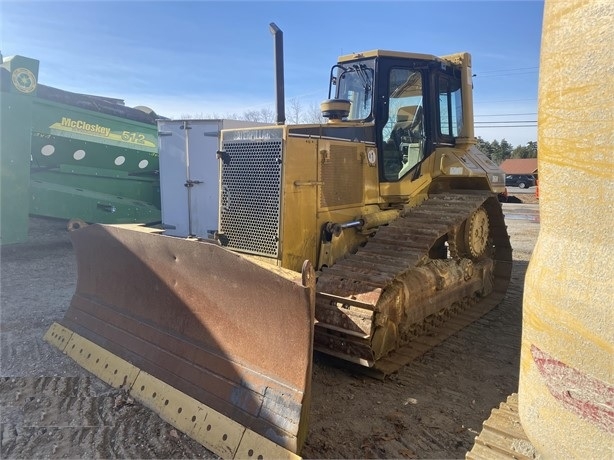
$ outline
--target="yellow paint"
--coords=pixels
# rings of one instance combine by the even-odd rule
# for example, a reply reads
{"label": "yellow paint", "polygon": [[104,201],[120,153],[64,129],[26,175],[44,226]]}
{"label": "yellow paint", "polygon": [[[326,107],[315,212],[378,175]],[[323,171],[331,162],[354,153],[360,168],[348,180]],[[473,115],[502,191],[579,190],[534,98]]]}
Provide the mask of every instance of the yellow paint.
{"label": "yellow paint", "polygon": [[[281,221],[281,229],[282,267],[300,272],[304,260],[316,261],[317,242],[319,238],[319,230],[317,224],[317,199],[319,187],[317,173],[317,158],[318,140],[298,138],[286,138],[282,189],[284,194]],[[287,126],[283,132],[287,133]]]}
{"label": "yellow paint", "polygon": [[60,122],[53,123],[49,129],[71,133],[75,133],[92,136],[101,137],[124,143],[140,145],[146,147],[153,148],[157,148],[157,144],[151,141],[146,134],[139,132],[125,130],[120,132],[112,131],[111,128],[98,124],[89,123],[83,120],[75,120],[66,117],[62,117]]}
{"label": "yellow paint", "polygon": [[44,336],[45,340],[62,351],[84,368],[111,386],[124,389],[136,400],[156,413],[163,419],[191,437],[222,458],[236,458],[247,459],[251,458],[300,459],[296,454],[252,431],[231,419],[158,379],[57,323],[53,323]]}
{"label": "yellow paint", "polygon": [[226,417],[147,373],[141,371],[130,393],[137,400],[147,407],[151,409],[163,419],[182,431],[215,453],[225,458],[234,458],[245,429],[242,425]]}
{"label": "yellow paint", "polygon": [[83,120],[74,120],[66,117],[62,117],[60,124],[56,123],[51,126],[57,129],[63,129],[67,128],[70,130],[85,132],[89,134],[93,134],[108,137],[111,130],[109,127],[101,126],[103,125],[89,123]]}
{"label": "yellow paint", "polygon": [[246,430],[236,453],[236,458],[243,459],[271,458],[276,459],[299,459],[300,457],[287,450],[282,447],[259,435],[250,430]]}
{"label": "yellow paint", "polygon": [[[318,259],[320,239],[322,227],[328,222],[343,223],[355,220],[364,214],[379,211],[378,169],[367,162],[367,150],[376,148],[361,143],[342,140],[314,139],[290,136],[285,139],[283,182],[283,204],[281,226],[282,267],[300,272],[304,260],[310,260],[315,264]],[[328,207],[322,200],[323,187],[330,187],[343,180],[349,180],[358,192],[357,202]],[[322,176],[322,164],[330,159],[330,149],[345,149],[352,153],[347,158],[349,168],[361,174],[347,177],[347,171],[343,170],[337,172],[338,176],[326,182]],[[343,256],[367,238],[358,232],[349,231],[334,239],[332,249],[335,259]],[[287,134],[288,127],[284,127]]]}
{"label": "yellow paint", "polygon": [[[282,175],[281,244],[280,266],[295,271],[300,271],[303,261],[308,260],[319,266],[321,232],[324,225],[329,222],[341,224],[359,220],[363,216],[385,210],[392,203],[412,206],[420,204],[429,193],[442,193],[457,188],[489,189],[489,176],[499,175],[498,180],[503,182],[503,175],[497,166],[493,164],[469,142],[455,147],[439,149],[423,161],[420,177],[415,178],[409,173],[397,182],[379,182],[377,160],[370,162],[369,157],[377,159],[377,148],[373,145],[342,139],[292,136],[292,127],[283,126],[284,158]],[[326,251],[331,255],[327,263],[343,257],[366,241],[367,235],[357,231],[344,231],[333,239]],[[325,199],[329,194],[340,199],[331,203]],[[343,127],[365,127],[360,124],[343,123]],[[267,262],[274,264],[279,261],[269,258]],[[491,191],[503,191],[494,186]]]}
{"label": "yellow paint", "polygon": [[[609,0],[547,0],[545,4],[540,67],[538,128],[540,196],[540,233],[526,276],[523,304],[523,327],[519,389],[519,411],[526,434],[544,458],[612,458],[614,438],[587,418],[576,415],[550,393],[533,360],[531,349],[532,345],[584,375],[596,378],[610,386],[614,386],[614,314],[612,308],[614,304],[614,265],[612,236],[614,183],[614,106],[610,97],[614,83],[611,47],[614,42],[614,4]],[[582,393],[582,388],[569,388],[575,392]]]}
{"label": "yellow paint", "polygon": [[70,341],[63,352],[70,357],[78,364],[82,367],[95,375],[108,384],[116,388],[130,389],[139,371],[139,369],[101,347],[82,337],[75,333],[73,333]]}
{"label": "yellow paint", "polygon": [[43,339],[63,352],[68,344],[73,333],[68,329],[64,327],[59,324],[54,322],[47,331],[44,336]]}
{"label": "yellow paint", "polygon": [[[598,329],[587,327],[586,322],[572,314],[572,312],[560,308],[556,305],[552,305],[547,300],[540,303],[540,310],[525,308],[523,321],[524,327],[532,329],[536,335],[541,334],[548,336],[556,329],[557,341],[564,343],[571,343],[578,341],[590,344],[605,356],[614,356],[614,343],[606,336],[612,326],[608,317],[604,318]],[[587,367],[591,367],[592,355],[587,355],[582,347],[570,347],[567,351],[568,356],[574,356],[574,361]],[[601,379],[608,376],[612,369],[607,367],[595,367],[591,374]]]}

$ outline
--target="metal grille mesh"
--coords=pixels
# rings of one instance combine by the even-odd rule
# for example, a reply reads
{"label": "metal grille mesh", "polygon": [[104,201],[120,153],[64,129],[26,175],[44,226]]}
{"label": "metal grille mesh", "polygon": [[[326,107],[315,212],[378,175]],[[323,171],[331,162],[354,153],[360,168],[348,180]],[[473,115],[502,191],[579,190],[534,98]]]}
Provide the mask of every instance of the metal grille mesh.
{"label": "metal grille mesh", "polygon": [[321,177],[324,185],[321,189],[320,206],[325,208],[343,205],[360,204],[363,198],[363,171],[362,164],[357,147],[347,146],[331,145],[330,150],[330,157],[321,164]]}
{"label": "metal grille mesh", "polygon": [[279,253],[279,231],[281,184],[282,139],[258,141],[224,141],[223,148],[230,160],[227,164],[222,164],[220,225],[222,232],[229,238],[228,247],[241,251],[260,255],[277,257]]}

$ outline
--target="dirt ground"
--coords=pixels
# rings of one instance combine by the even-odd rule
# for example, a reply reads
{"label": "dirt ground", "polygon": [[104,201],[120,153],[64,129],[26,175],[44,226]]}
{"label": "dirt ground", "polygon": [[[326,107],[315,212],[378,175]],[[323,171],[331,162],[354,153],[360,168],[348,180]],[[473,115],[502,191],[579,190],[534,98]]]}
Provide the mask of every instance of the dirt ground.
{"label": "dirt ground", "polygon": [[[524,274],[539,231],[539,212],[532,195],[522,195],[523,204],[503,204],[513,248],[514,266],[511,284],[505,300],[493,310],[385,381],[376,380],[336,366],[320,355],[315,355],[310,431],[302,456],[310,458],[463,458],[491,410],[517,389],[521,324],[521,308]],[[2,247],[0,271],[1,284],[0,337],[0,458],[218,458],[197,443],[167,424],[151,411],[130,400],[89,374],[41,339],[51,323],[62,319],[75,288],[76,263],[64,222],[31,218],[29,243]]]}

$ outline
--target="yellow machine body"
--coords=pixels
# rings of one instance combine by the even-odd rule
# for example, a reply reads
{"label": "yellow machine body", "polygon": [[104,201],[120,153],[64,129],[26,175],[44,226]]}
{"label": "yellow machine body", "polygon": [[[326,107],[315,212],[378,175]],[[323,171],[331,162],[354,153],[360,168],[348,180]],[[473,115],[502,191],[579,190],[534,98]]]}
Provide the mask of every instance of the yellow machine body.
{"label": "yellow machine body", "polygon": [[[330,247],[330,253],[325,260],[320,260],[321,229],[328,222],[348,222],[360,219],[379,219],[371,229],[394,220],[398,215],[387,211],[400,203],[416,206],[426,199],[430,193],[444,193],[453,189],[470,190],[490,190],[489,178],[500,179],[500,169],[474,146],[441,148],[422,162],[420,177],[415,180],[407,177],[400,181],[383,183],[379,181],[377,163],[370,164],[368,160],[369,151],[375,152],[375,147],[356,142],[324,139],[307,139],[291,135],[296,126],[285,126],[279,128],[283,137],[285,157],[283,175],[280,243],[281,253],[278,258],[261,257],[263,261],[299,272],[304,260],[318,261],[318,267],[329,265],[353,251],[367,240],[371,232],[342,232]],[[492,192],[503,192],[503,187],[493,186]],[[301,124],[300,128],[317,129],[320,125],[306,126]],[[344,123],[344,129],[353,126]],[[365,128],[364,124],[355,127]]]}
{"label": "yellow machine body", "polygon": [[[321,105],[330,122],[316,125],[280,125],[222,131],[219,151],[220,167],[219,230],[209,239],[169,237],[160,230],[114,226],[92,226],[73,232],[79,275],[76,293],[63,321],[51,329],[46,339],[110,384],[126,388],[134,397],[223,457],[295,455],[299,453],[307,432],[313,348],[357,364],[380,374],[390,374],[425,351],[424,346],[414,347],[411,340],[428,332],[432,347],[455,329],[463,327],[495,306],[504,297],[511,274],[511,250],[498,197],[504,190],[504,173],[475,147],[473,128],[471,62],[467,52],[445,57],[377,50],[341,57],[331,72],[330,98]],[[199,408],[184,416],[187,402],[195,400]],[[124,376],[109,375],[108,367]]]}

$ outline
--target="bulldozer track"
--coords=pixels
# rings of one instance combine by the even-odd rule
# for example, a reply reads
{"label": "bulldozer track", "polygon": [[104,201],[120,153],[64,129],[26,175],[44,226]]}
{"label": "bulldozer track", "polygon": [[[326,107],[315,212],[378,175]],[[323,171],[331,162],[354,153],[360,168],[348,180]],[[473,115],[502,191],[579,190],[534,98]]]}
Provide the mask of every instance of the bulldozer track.
{"label": "bulldozer track", "polygon": [[[483,315],[499,303],[504,297],[511,274],[511,248],[500,204],[490,192],[462,192],[431,196],[417,207],[408,209],[397,219],[388,225],[379,228],[377,232],[365,245],[332,266],[323,268],[317,282],[315,348],[328,354],[365,365],[377,376],[385,376],[396,371]],[[494,276],[492,293],[482,297],[471,291],[459,299],[452,295],[446,307],[428,314],[412,324],[412,334],[392,352],[379,359],[368,359],[365,350],[372,339],[371,324],[375,324],[379,310],[378,301],[385,296],[393,284],[398,282],[431,259],[430,253],[448,239],[450,258],[460,262],[454,238],[447,237],[461,231],[464,222],[481,207],[487,210],[492,251],[485,255],[494,261]]]}
{"label": "bulldozer track", "polygon": [[534,447],[527,437],[522,427],[518,411],[518,394],[514,393],[508,397],[506,401],[501,403],[498,408],[493,409],[489,418],[483,424],[483,429],[475,439],[475,443],[472,449],[466,455],[467,460],[513,459],[518,460],[528,460],[539,458]]}

